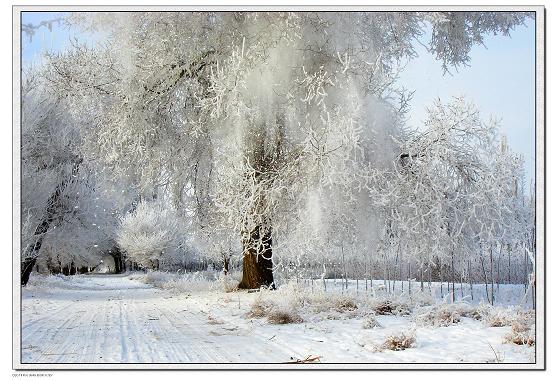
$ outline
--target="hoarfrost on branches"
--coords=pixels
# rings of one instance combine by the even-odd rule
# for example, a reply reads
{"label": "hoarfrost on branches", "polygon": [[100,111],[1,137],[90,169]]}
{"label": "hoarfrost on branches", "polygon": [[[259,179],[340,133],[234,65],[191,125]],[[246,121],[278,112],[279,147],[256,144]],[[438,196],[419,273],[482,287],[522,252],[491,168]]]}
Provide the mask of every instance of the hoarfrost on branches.
{"label": "hoarfrost on branches", "polygon": [[[80,203],[90,206],[90,197],[116,187],[124,189],[122,204],[102,209],[115,212],[105,242],[117,242],[129,259],[146,267],[168,266],[184,253],[181,241],[184,235],[206,258],[226,264],[233,256],[243,261],[242,288],[274,285],[273,270],[307,266],[326,271],[344,261],[368,264],[383,262],[388,273],[390,263],[415,262],[419,271],[454,257],[461,265],[478,254],[482,262],[488,249],[534,248],[531,200],[526,201],[522,160],[498,137],[496,122],[483,122],[475,107],[463,99],[433,103],[422,130],[410,131],[404,125],[412,93],[394,86],[399,71],[416,56],[415,41],[429,29],[433,32],[427,48],[447,70],[469,64],[469,51],[489,33],[507,34],[530,15],[518,12],[173,12],[72,13],[65,21],[82,31],[110,31],[94,47],[74,41],[67,53],[48,54],[40,74],[40,94],[30,90],[24,94],[24,162],[34,162],[24,183],[30,205],[24,231],[32,233],[44,214],[30,211],[49,210],[46,199],[66,186],[68,175],[80,176]],[[33,200],[33,183],[41,181],[43,200]],[[68,218],[85,209],[60,213]],[[41,249],[28,251],[35,257]]]}

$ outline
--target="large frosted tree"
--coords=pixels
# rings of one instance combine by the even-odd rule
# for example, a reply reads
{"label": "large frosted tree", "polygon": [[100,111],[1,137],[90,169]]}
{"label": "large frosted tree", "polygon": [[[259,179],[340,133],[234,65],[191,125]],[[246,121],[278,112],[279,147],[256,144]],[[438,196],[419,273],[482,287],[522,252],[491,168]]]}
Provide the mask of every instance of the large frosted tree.
{"label": "large frosted tree", "polygon": [[[325,238],[334,231],[358,238],[363,221],[370,218],[361,207],[367,181],[373,181],[373,170],[387,165],[398,153],[390,137],[399,133],[407,94],[393,85],[399,68],[415,56],[414,43],[429,28],[433,32],[427,48],[439,59],[446,70],[468,64],[471,46],[482,43],[485,33],[507,33],[528,15],[514,12],[199,12],[131,12],[123,13],[74,13],[66,20],[72,25],[87,31],[102,31],[94,48],[77,44],[65,54],[49,56],[47,77],[53,91],[67,98],[71,114],[84,131],[83,158],[99,164],[99,170],[127,180],[142,197],[152,198],[161,193],[170,194],[177,209],[195,218],[197,227],[207,237],[237,239],[242,243],[243,273],[241,289],[273,285],[274,252],[302,252],[308,240]],[[308,234],[299,234],[310,225]]]}
{"label": "large frosted tree", "polygon": [[39,70],[30,70],[25,73],[22,88],[22,219],[21,285],[26,284],[33,269],[38,262],[42,267],[60,271],[65,267],[69,273],[80,267],[93,267],[98,264],[103,251],[109,251],[118,216],[126,208],[128,192],[115,191],[122,183],[115,184],[94,170],[94,163],[84,161],[82,127],[77,120],[70,115],[68,98],[62,93],[52,91]]}

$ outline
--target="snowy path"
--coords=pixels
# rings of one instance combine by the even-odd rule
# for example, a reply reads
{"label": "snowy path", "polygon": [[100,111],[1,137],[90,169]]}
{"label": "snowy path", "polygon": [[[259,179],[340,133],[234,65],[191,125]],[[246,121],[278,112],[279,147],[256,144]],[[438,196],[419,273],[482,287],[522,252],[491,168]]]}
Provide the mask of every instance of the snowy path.
{"label": "snowy path", "polygon": [[98,275],[57,278],[51,277],[48,284],[27,287],[23,292],[22,307],[22,363],[281,363],[311,355],[322,355],[322,361],[330,363],[351,362],[374,363],[397,362],[411,363],[462,362],[480,363],[497,361],[514,362],[532,362],[533,348],[502,343],[502,337],[509,331],[509,327],[486,327],[476,320],[465,319],[460,323],[449,327],[417,329],[417,347],[397,352],[390,351],[380,352],[372,350],[373,344],[382,342],[387,334],[411,328],[413,324],[409,317],[389,316],[378,316],[382,329],[362,330],[362,319],[327,320],[284,325],[270,325],[263,319],[250,319],[245,316],[255,295],[246,293],[201,292],[181,293],[162,290],[125,276]]}
{"label": "snowy path", "polygon": [[232,362],[251,361],[255,362],[286,361],[293,355],[265,338],[250,335],[232,324],[212,324],[208,316],[197,303],[188,302],[188,297],[169,293],[121,276],[96,276],[92,277],[82,277],[78,289],[57,289],[55,294],[37,296],[32,294],[24,297],[22,331],[23,362],[40,363],[80,362],[139,363],[143,362],[176,363]]}

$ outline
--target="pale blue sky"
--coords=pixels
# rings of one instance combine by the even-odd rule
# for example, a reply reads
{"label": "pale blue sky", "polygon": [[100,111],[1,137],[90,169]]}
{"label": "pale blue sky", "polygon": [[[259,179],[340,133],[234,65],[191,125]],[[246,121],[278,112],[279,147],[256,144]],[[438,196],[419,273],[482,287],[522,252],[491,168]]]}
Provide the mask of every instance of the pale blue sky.
{"label": "pale blue sky", "polygon": [[[432,104],[434,98],[448,99],[453,96],[464,96],[478,106],[485,119],[492,115],[502,120],[500,129],[507,137],[512,150],[524,154],[528,183],[534,176],[535,142],[535,20],[528,20],[525,26],[520,26],[511,32],[511,38],[502,36],[486,36],[484,46],[477,46],[472,49],[470,67],[462,67],[457,71],[453,70],[452,75],[443,73],[440,62],[436,61],[421,45],[416,44],[419,57],[411,61],[402,73],[398,84],[416,91],[410,113],[409,125],[416,127],[420,126],[425,114],[425,107]],[[32,41],[26,36],[22,36],[22,58],[24,67],[34,62],[40,62],[41,53],[46,49],[57,51],[62,50],[69,45],[69,36],[76,37],[82,40],[93,40],[90,36],[81,35],[75,31],[54,24],[51,33],[45,26],[37,32]],[[44,20],[51,20],[62,14],[54,12],[23,12],[22,24],[30,23],[37,24]],[[430,36],[423,37],[425,43]]]}

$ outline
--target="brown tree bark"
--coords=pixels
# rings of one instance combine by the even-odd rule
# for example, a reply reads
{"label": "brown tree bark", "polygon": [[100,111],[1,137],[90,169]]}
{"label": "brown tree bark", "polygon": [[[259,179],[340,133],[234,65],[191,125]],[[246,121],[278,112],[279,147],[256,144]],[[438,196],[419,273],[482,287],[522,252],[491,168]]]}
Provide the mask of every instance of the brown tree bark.
{"label": "brown tree bark", "polygon": [[[258,225],[249,235],[249,238],[244,240],[243,245],[244,249],[243,266],[243,272],[242,279],[238,287],[240,289],[257,289],[266,286],[274,289],[274,282],[272,268],[273,268],[272,257],[272,243],[271,230]],[[263,235],[262,239],[260,239],[261,232]]]}
{"label": "brown tree bark", "polygon": [[[263,217],[257,226],[250,231],[243,233],[243,276],[238,289],[257,289],[263,286],[274,289],[272,253],[272,223],[265,217],[266,195],[267,188],[255,197],[252,213]],[[276,136],[269,136],[265,125],[253,125],[248,134],[249,140],[246,156],[250,158],[249,162],[256,171],[247,173],[247,182],[255,181],[260,186],[264,180],[266,187],[271,187],[277,173],[280,172],[283,158],[282,143],[285,135],[283,114],[276,114]],[[266,152],[265,148],[267,139],[274,139],[274,145],[272,150]]]}

